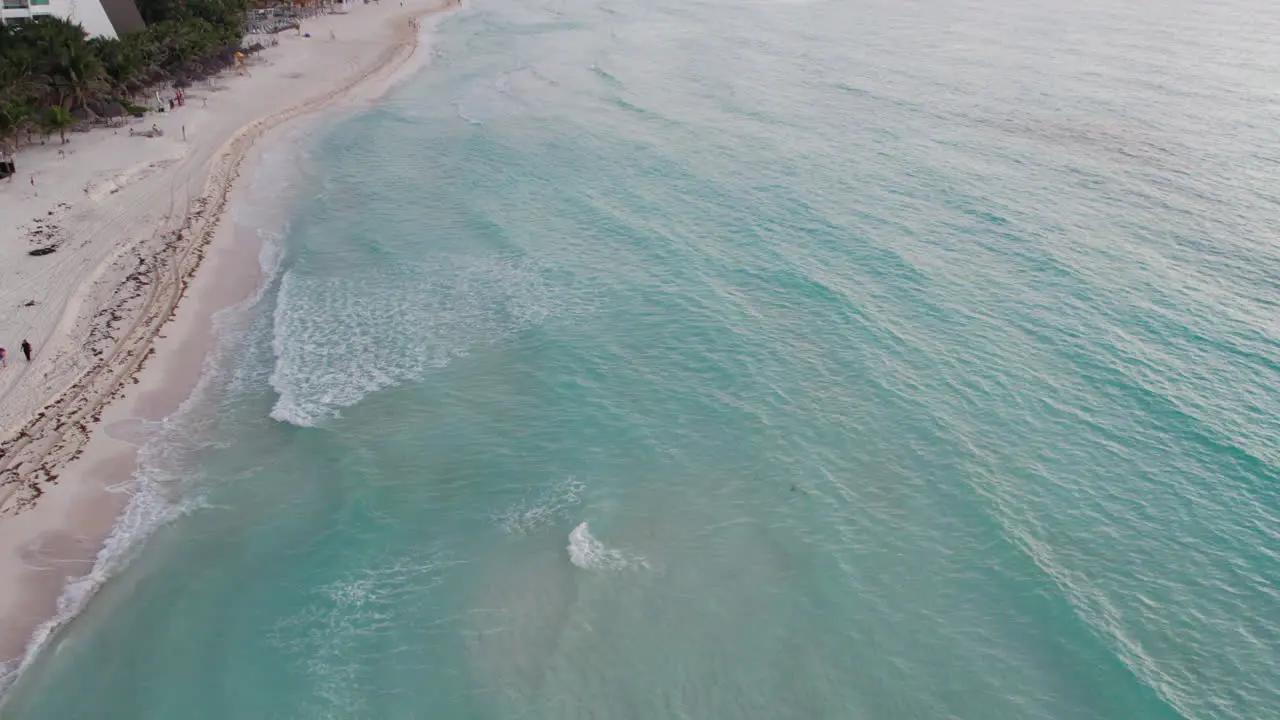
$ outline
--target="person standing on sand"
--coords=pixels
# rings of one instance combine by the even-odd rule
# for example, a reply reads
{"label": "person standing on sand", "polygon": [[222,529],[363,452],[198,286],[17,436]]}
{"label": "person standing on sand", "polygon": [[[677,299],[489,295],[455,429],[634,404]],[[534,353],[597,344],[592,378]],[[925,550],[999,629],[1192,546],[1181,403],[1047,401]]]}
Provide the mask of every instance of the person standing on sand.
{"label": "person standing on sand", "polygon": [[7,367],[6,354],[6,350],[0,346],[0,368]]}
{"label": "person standing on sand", "polygon": [[28,363],[31,362],[32,354],[32,347],[28,340],[24,339],[21,344],[21,349],[24,354],[25,358]]}

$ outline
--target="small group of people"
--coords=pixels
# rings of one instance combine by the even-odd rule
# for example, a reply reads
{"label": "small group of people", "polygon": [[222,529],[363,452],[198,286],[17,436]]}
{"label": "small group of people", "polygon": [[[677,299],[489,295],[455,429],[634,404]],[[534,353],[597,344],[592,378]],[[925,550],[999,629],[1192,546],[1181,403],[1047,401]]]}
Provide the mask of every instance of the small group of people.
{"label": "small group of people", "polygon": [[[30,362],[32,358],[32,346],[28,340],[24,339],[21,344],[21,350],[27,362]],[[5,348],[0,347],[0,367],[7,367],[7,352]]]}

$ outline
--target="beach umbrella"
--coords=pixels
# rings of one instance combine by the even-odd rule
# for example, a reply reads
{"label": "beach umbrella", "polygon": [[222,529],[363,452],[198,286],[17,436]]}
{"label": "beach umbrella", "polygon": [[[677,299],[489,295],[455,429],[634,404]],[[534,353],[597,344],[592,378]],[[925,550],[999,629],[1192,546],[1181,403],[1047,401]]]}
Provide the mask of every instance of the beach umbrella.
{"label": "beach umbrella", "polygon": [[119,103],[113,100],[94,100],[86,103],[85,107],[100,118],[111,118],[125,116],[126,112],[123,106]]}

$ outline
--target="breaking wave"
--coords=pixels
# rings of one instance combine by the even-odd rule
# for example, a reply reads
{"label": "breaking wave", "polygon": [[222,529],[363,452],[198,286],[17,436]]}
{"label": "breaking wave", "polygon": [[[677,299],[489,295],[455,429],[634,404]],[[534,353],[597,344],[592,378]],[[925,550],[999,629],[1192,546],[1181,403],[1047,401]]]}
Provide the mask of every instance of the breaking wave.
{"label": "breaking wave", "polygon": [[567,549],[570,561],[576,567],[588,570],[620,570],[638,567],[649,567],[644,557],[631,556],[620,551],[606,546],[598,540],[590,533],[588,523],[583,521],[570,534]]}
{"label": "breaking wave", "polygon": [[291,269],[282,279],[274,319],[275,368],[269,381],[279,396],[270,417],[299,426],[314,426],[377,391],[410,381],[483,347],[490,346],[544,321],[561,310],[559,297],[537,264],[519,258],[462,259],[426,267],[405,267],[373,277],[311,277]]}
{"label": "breaking wave", "polygon": [[501,529],[509,534],[522,534],[564,519],[581,504],[585,488],[585,484],[571,476],[522,502],[507,508],[494,515],[494,519]]}

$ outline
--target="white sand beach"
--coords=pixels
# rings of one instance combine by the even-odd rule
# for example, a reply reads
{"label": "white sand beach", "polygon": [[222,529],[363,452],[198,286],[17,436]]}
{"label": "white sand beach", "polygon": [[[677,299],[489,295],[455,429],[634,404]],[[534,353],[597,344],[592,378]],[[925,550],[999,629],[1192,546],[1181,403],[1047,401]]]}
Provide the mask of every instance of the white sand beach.
{"label": "white sand beach", "polygon": [[[133,469],[138,420],[159,420],[177,408],[195,386],[210,339],[211,314],[249,295],[261,280],[256,247],[238,247],[222,219],[256,143],[279,134],[287,122],[320,111],[366,102],[380,95],[421,54],[412,18],[457,6],[457,0],[391,0],[381,4],[350,4],[345,12],[303,22],[304,37],[289,32],[249,61],[249,77],[229,72],[187,90],[185,107],[137,120],[121,129],[96,129],[19,152],[17,177],[0,183],[0,344],[8,351],[7,365],[0,369],[0,662],[0,685],[21,666],[36,628],[47,634],[66,583],[89,572],[129,496],[113,489],[127,481]],[[145,130],[155,124],[165,133],[156,139],[130,135],[129,129]],[[18,347],[25,338],[35,347],[29,364]],[[31,256],[39,248],[54,248],[51,254]]]}

